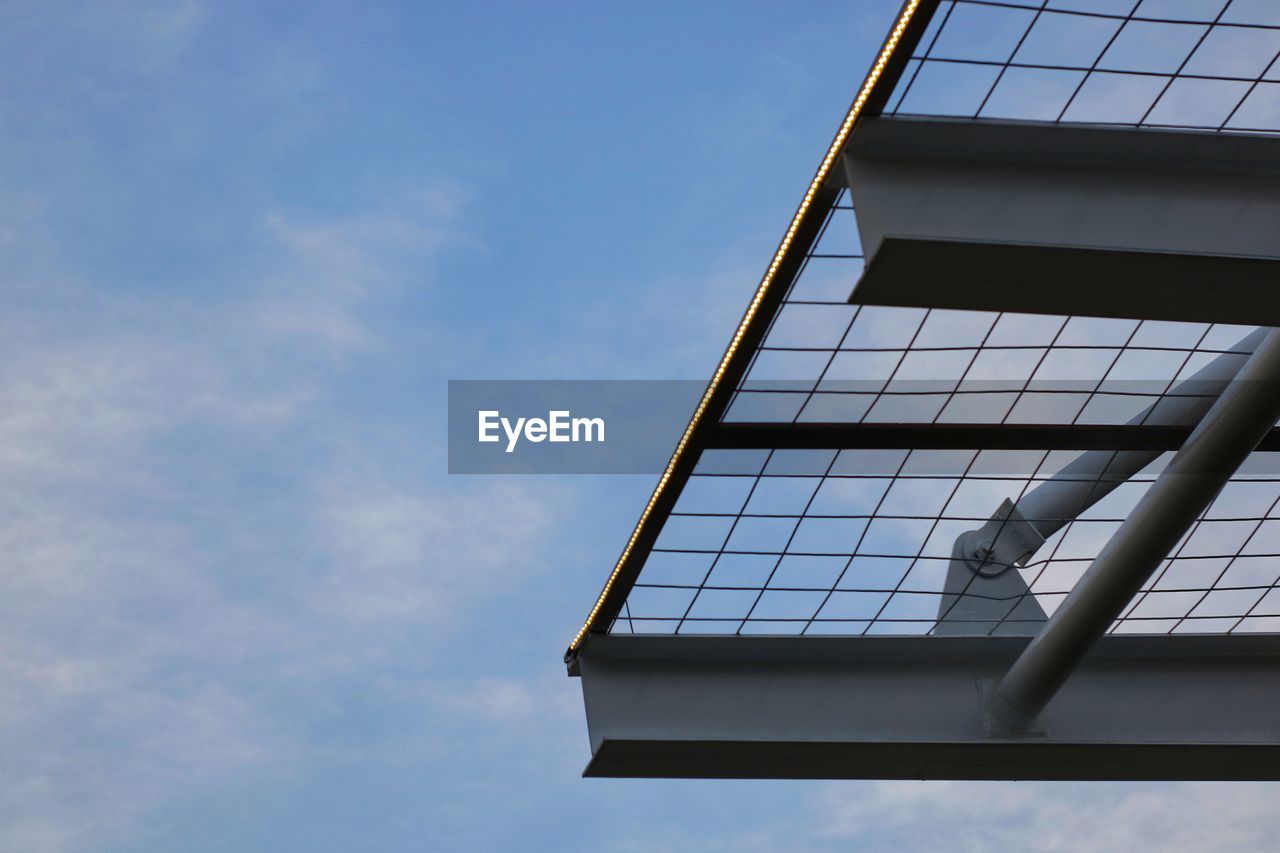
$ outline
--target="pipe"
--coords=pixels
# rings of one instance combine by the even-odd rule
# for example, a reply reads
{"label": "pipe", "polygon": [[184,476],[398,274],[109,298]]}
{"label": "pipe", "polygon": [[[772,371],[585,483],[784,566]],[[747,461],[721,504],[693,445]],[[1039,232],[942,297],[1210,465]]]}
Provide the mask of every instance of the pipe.
{"label": "pipe", "polygon": [[[933,633],[937,635],[1006,634],[1032,634],[1031,627],[1046,620],[1044,612],[1013,566],[1024,565],[1050,536],[1158,458],[1164,451],[1123,451],[1097,450],[1083,452],[1052,477],[1024,494],[1015,506],[1008,499],[981,528],[960,534],[954,544]],[[1270,330],[1259,327],[1236,343],[1229,352],[1219,355],[1130,420],[1129,425],[1184,425],[1200,420]],[[1008,601],[1018,601],[1011,612]]]}
{"label": "pipe", "polygon": [[989,709],[994,727],[1011,732],[1026,731],[1095,642],[1102,635],[1260,441],[1280,418],[1280,330],[1272,329],[1265,337],[1201,420],[1187,440],[1116,532],[1057,610],[1012,665],[991,695]]}
{"label": "pipe", "polygon": [[[1049,480],[1029,491],[1017,503],[1017,513],[1032,524],[1044,540],[1135,475],[1161,455],[1161,451],[1112,451],[1096,450],[1083,453]],[[1229,352],[1218,356],[1130,421],[1130,425],[1173,425],[1188,424],[1200,420],[1241,369],[1246,356],[1256,350],[1271,330],[1259,328],[1240,340]]]}

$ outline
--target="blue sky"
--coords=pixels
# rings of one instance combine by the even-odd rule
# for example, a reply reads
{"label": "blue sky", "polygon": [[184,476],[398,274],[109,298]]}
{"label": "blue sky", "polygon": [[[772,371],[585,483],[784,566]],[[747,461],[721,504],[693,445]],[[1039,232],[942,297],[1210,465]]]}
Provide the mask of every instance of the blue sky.
{"label": "blue sky", "polygon": [[897,2],[634,4],[121,2],[8,3],[0,12],[0,539],[0,849],[29,851],[672,850],[974,847],[1106,849],[1138,838],[1203,850],[1205,840],[1250,845],[1274,832],[1274,789],[1254,786],[1122,786],[608,781],[579,779],[588,751],[578,688],[559,661],[648,494],[650,477],[448,477],[445,473],[445,381],[450,378],[698,378],[707,375],[896,9]]}

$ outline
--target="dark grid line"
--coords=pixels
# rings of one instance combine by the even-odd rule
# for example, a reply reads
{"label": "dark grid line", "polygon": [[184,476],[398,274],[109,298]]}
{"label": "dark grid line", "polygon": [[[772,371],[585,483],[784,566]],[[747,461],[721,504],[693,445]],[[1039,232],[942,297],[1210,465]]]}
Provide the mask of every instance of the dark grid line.
{"label": "dark grid line", "polygon": [[[1091,69],[1079,66],[1013,61],[985,60],[955,58],[933,57],[928,62],[938,64],[983,67],[989,67],[1006,70],[1011,69],[1074,72],[1084,72]],[[1279,82],[1266,80],[1265,76],[1259,77],[1189,73],[1185,71],[1176,75],[1176,79],[1187,79],[1250,83]],[[1116,70],[1103,68],[1095,70],[1101,73],[1139,77],[1173,79],[1175,75],[1165,72],[1132,69]],[[1131,122],[1118,122],[1129,126]]]}
{"label": "dark grid line", "polygon": [[[922,538],[920,548],[907,568],[899,578],[890,594],[881,605],[875,615],[862,632],[865,635],[885,611],[889,604],[900,591],[902,585],[917,565],[924,551],[937,528],[941,520],[934,518],[927,534]],[[947,499],[947,504],[953,500],[963,481],[963,477],[958,478]],[[977,459],[979,454],[974,452],[965,468],[966,475]],[[888,495],[888,488],[884,494]]]}
{"label": "dark grid line", "polygon": [[[695,476],[706,479],[713,478],[737,478],[744,479],[749,477],[803,479],[824,479],[822,474],[759,474],[704,472],[698,472]],[[890,475],[882,474],[838,474],[834,473],[824,478],[829,480],[888,479]],[[1136,475],[1132,477],[1099,478],[1096,482],[1110,482],[1112,478],[1117,482],[1127,482],[1150,483],[1156,478],[1152,475]],[[984,481],[1020,481],[1025,477],[1011,477],[972,475],[966,479],[977,482]],[[938,475],[925,474],[921,475],[904,474],[896,478],[902,480],[920,480],[939,479]],[[1249,476],[1248,483],[1280,483],[1280,478],[1261,478]],[[1048,482],[1051,477],[1032,479],[1032,482]],[[677,515],[690,513],[671,513]],[[1248,518],[1232,520],[1249,520]],[[844,514],[839,517],[849,517]]]}
{"label": "dark grid line", "polygon": [[[679,633],[680,628],[689,617],[690,613],[700,594],[701,589],[714,571],[721,554],[727,553],[726,546],[731,539],[738,523],[742,517],[741,512],[750,502],[760,481],[758,476],[743,500],[738,513],[725,535],[718,553],[713,559],[704,576],[698,592],[694,594],[676,626],[675,633]],[[772,457],[774,451],[770,451],[766,457],[761,469],[762,472]]]}
{"label": "dark grid line", "polygon": [[[1141,0],[1136,0],[1124,11],[1107,12],[1091,10],[1049,8],[1044,0],[1037,3],[1000,2],[996,0],[953,0],[926,51],[912,57],[912,71],[899,85],[886,114],[919,114],[910,97],[921,84],[926,66],[948,65],[995,68],[994,80],[984,86],[974,106],[964,107],[951,99],[953,107],[938,114],[976,118],[984,115],[989,104],[1002,89],[1010,69],[1081,74],[1053,121],[1070,122],[1066,115],[1080,103],[1087,108],[1095,98],[1080,99],[1090,83],[1098,74],[1114,78],[1155,78],[1163,81],[1155,93],[1125,119],[1089,118],[1089,124],[1189,129],[1217,132],[1270,134],[1280,132],[1280,111],[1268,120],[1275,123],[1231,126],[1242,108],[1264,83],[1280,84],[1280,79],[1268,79],[1280,54],[1280,24],[1243,20],[1222,20],[1233,7],[1229,0],[1213,14],[1174,18],[1140,14]],[[960,5],[1032,14],[1012,51],[989,48],[987,55],[938,56],[934,49],[936,42],[959,27],[951,13]],[[1277,35],[1276,49],[1267,54],[1273,58],[1255,75],[1188,70],[1214,32],[1250,32]],[[1172,87],[1179,80],[1248,84],[1221,121],[1153,120],[1153,115],[1162,108]],[[1046,22],[1068,19],[1091,20],[1115,25],[1103,44],[1085,62],[1061,62],[1027,49],[1030,36],[1048,33],[1039,28]],[[1131,60],[1147,58],[1134,46],[1118,47],[1122,36],[1137,24],[1200,29],[1198,36],[1171,71],[1140,67]],[[970,53],[978,50],[969,40]],[[936,114],[926,109],[922,114]]]}
{"label": "dark grid line", "polygon": [[[811,621],[817,623],[849,623],[862,624],[868,620],[854,617],[821,617]],[[937,619],[920,617],[899,617],[889,621],[896,623],[906,623],[924,625],[934,624]],[[1128,617],[1125,622],[1164,622],[1173,621],[1173,617],[1156,616]],[[764,621],[800,624],[811,622],[807,617],[772,617]],[[713,622],[736,621],[717,617],[689,617],[686,622]],[[1194,615],[1185,618],[1189,622],[1215,620],[1220,621],[1229,617]],[[953,618],[952,622],[985,624],[991,620],[984,618]],[[673,620],[666,617],[633,617],[638,622],[668,622]],[[1255,618],[1273,618],[1280,617],[1280,611],[1251,614]],[[905,591],[899,594],[938,597],[942,593]]]}
{"label": "dark grid line", "polygon": [[[1179,25],[1209,23],[1202,19],[1180,18],[1167,18],[1120,13],[1113,13],[1055,7],[1047,11],[1057,14],[1089,18],[1108,19],[1146,23],[1174,24]],[[1009,0],[951,0],[955,3],[976,6],[994,7],[1028,11],[1035,11],[1036,6],[1016,3]],[[1273,31],[1280,30],[1280,24],[1272,24],[1241,22],[1222,22],[1217,25],[1224,28],[1267,30]]]}
{"label": "dark grid line", "polygon": [[1190,51],[1185,56],[1175,72],[1166,82],[1160,92],[1137,123],[1139,126],[1146,123],[1152,113],[1168,92],[1174,81],[1183,72],[1193,56],[1199,49],[1212,29],[1219,21],[1234,0],[1226,0],[1213,20],[1209,27],[1205,28]]}
{"label": "dark grid line", "polygon": [[[1223,588],[1217,586],[1238,557],[1240,552],[1246,547],[1261,527],[1264,522],[1259,520],[1245,539],[1237,553],[1227,558],[1227,563],[1208,587],[1197,591],[1201,593],[1196,600],[1169,630],[1168,633],[1173,633],[1204,601],[1211,592]],[[1202,525],[1203,519],[1198,519],[1190,532],[1178,546],[1179,554],[1185,549]],[[1168,560],[1161,573],[1161,580],[1168,570],[1168,566],[1174,565],[1173,560]],[[1273,501],[1268,512],[1274,510],[1277,501]],[[1146,590],[1143,596],[1144,601],[1151,590]],[[1132,609],[1136,609],[1141,606],[1140,602],[1134,605]],[[1154,588],[1154,583],[1150,586]]]}
{"label": "dark grid line", "polygon": [[1224,130],[1234,117],[1241,107],[1255,91],[1260,84],[1265,80],[1280,59],[1280,48],[1277,51],[1256,79],[1249,81],[1249,88],[1243,93],[1227,116],[1219,126],[1218,131]]}
{"label": "dark grid line", "polygon": [[[782,551],[743,619],[734,633],[740,635],[744,626],[749,622],[759,603],[782,562],[802,522],[804,512],[793,526]],[[809,497],[805,505],[805,512],[811,507],[819,488],[815,488]],[[824,473],[829,473],[840,454],[833,453]]]}
{"label": "dark grid line", "polygon": [[[637,583],[636,588],[693,590],[702,589],[713,591],[740,591],[753,592],[759,590],[757,586],[709,584],[704,587],[691,584],[655,583]],[[773,585],[768,587],[767,591],[828,593],[834,591],[860,593],[885,593],[886,589],[878,587],[838,587],[837,591],[824,586],[781,586]],[[1276,587],[1272,584],[1216,585],[1210,591],[1268,591]],[[971,591],[966,597],[985,600],[1017,602],[1025,598],[1027,594],[997,595]],[[939,596],[950,594],[932,591],[900,590],[901,595]],[[1072,590],[1069,586],[1058,589],[1040,591],[1037,595],[1066,595]],[[1204,590],[1193,588],[1174,588],[1166,591],[1177,592],[1199,592]],[[1229,555],[1223,554],[1188,559],[1226,559]],[[1087,560],[1064,560],[1060,562],[1090,562]],[[704,617],[715,619],[719,617]],[[985,618],[981,621],[991,621]]]}
{"label": "dark grid line", "polygon": [[1000,68],[995,79],[989,87],[980,104],[973,114],[975,118],[980,115],[1004,77],[1007,70],[1013,62],[1018,52],[1022,47],[1050,0],[1042,0],[1041,4],[1027,25],[1014,48]]}
{"label": "dark grid line", "polygon": [[[940,24],[934,32],[924,53],[920,59],[928,59],[931,55],[934,47],[942,31],[945,27],[955,7],[955,3],[951,2],[944,13]],[[918,62],[908,79],[902,86],[902,92],[897,97],[895,105],[900,104],[909,93],[924,63]]]}
{"label": "dark grid line", "polygon": [[1097,69],[1099,64],[1115,42],[1126,25],[1133,20],[1132,15],[1143,0],[1135,0],[1134,4],[1107,41],[1102,50],[1098,52],[1080,80],[1060,111],[1056,120],[1061,122],[1090,78]]}
{"label": "dark grid line", "polygon": [[[816,250],[823,245],[825,236],[839,208],[839,201],[848,197],[848,190],[842,190],[838,197],[837,201],[827,213],[820,227],[818,235],[803,258],[798,272],[788,287],[788,293],[784,297],[783,304],[800,304],[790,302],[788,298],[795,288],[797,283],[803,280],[810,261],[816,257],[826,257],[830,258],[836,256],[815,254]],[[761,354],[765,350],[761,347],[752,353],[748,368],[744,374],[744,382],[735,388],[728,404],[725,409],[726,414],[734,410],[734,406],[742,393],[750,391],[743,387],[749,379]],[[769,328],[764,337],[766,342],[782,313],[780,312],[770,320]],[[848,255],[848,259],[861,259],[863,255]],[[844,209],[852,210],[852,206]]]}
{"label": "dark grid line", "polygon": [[[867,532],[870,528],[870,522],[862,528],[857,543],[841,571],[833,583],[831,589],[817,607],[801,632],[802,634],[808,631],[817,615],[826,605],[837,588],[858,554]],[[877,502],[873,517],[877,513],[887,497],[892,486],[884,490]],[[905,467],[910,456],[909,453],[904,455],[895,474],[895,480]],[[815,491],[815,496],[821,488],[821,483]],[[838,453],[836,458],[840,458]]]}

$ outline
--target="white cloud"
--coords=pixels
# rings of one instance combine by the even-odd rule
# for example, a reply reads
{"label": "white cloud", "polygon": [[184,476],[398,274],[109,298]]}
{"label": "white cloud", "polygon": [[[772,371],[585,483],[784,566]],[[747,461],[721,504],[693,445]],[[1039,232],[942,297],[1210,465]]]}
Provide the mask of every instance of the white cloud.
{"label": "white cloud", "polygon": [[555,521],[554,503],[563,498],[563,492],[504,483],[488,484],[467,490],[459,486],[446,494],[408,493],[369,483],[340,480],[325,485],[315,524],[334,566],[310,598],[317,610],[349,622],[386,625],[405,619],[441,627],[455,623],[464,608],[481,597],[503,593],[507,585],[546,568],[538,554],[541,541]]}
{"label": "white cloud", "polygon": [[819,807],[823,835],[834,841],[856,845],[861,849],[986,851],[991,850],[1062,851],[1077,853],[1142,850],[1189,851],[1262,850],[1272,848],[1280,820],[1274,809],[1277,785],[1257,783],[1171,783],[927,782],[893,781],[830,785]]}
{"label": "white cloud", "polygon": [[[0,347],[0,548],[0,751],[5,757],[5,785],[0,788],[0,849],[45,853],[80,849],[126,825],[177,790],[327,748],[280,714],[305,714],[298,696],[349,689],[383,690],[375,663],[404,643],[443,640],[483,602],[549,567],[540,549],[565,493],[535,484],[478,481],[445,492],[403,460],[422,446],[389,447],[386,430],[341,413],[338,366],[376,345],[381,330],[367,314],[407,287],[427,284],[422,264],[455,236],[456,196],[432,191],[400,208],[319,221],[278,214],[263,221],[267,248],[255,280],[234,283],[224,294],[140,298],[81,283],[57,265],[56,243],[42,248],[39,270],[49,286],[8,289]],[[545,702],[518,681],[494,680],[465,691],[420,696],[432,713],[509,719],[546,713]]]}
{"label": "white cloud", "polygon": [[169,68],[179,59],[204,22],[207,10],[200,0],[48,0],[44,2],[7,4],[0,14],[0,21],[8,31],[50,40],[53,30],[60,36],[75,38],[83,62],[108,67],[114,72],[130,75],[157,75]]}
{"label": "white cloud", "polygon": [[430,686],[440,705],[457,714],[480,718],[488,722],[523,727],[512,731],[527,731],[524,727],[533,723],[543,729],[559,721],[569,720],[575,726],[580,725],[581,701],[576,690],[550,690],[514,679],[483,677],[454,683],[437,681]]}
{"label": "white cloud", "polygon": [[361,323],[360,314],[373,298],[424,284],[422,269],[440,248],[465,239],[453,223],[462,202],[454,191],[437,187],[403,203],[399,209],[324,221],[307,221],[278,212],[266,218],[263,229],[273,245],[273,258],[262,281],[254,316],[263,331],[290,341],[340,352],[377,345],[378,335]]}
{"label": "white cloud", "polygon": [[254,762],[263,751],[254,708],[229,685],[218,683],[217,667],[251,659],[252,651],[274,641],[279,630],[267,617],[227,599],[205,573],[209,566],[184,541],[184,532],[172,523],[111,517],[112,513],[70,496],[50,495],[37,488],[8,489],[0,510],[0,549],[7,557],[0,579],[0,750],[6,757],[6,786],[0,794],[0,849],[60,851],[134,817],[140,808],[164,795],[173,784]]}

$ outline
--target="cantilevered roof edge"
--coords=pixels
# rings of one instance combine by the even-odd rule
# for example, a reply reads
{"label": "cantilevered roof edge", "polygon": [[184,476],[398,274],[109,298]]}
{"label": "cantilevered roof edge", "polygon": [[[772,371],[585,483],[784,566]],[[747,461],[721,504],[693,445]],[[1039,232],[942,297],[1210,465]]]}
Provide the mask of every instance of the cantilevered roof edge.
{"label": "cantilevered roof edge", "polygon": [[718,421],[733,391],[745,371],[754,348],[759,343],[809,248],[821,230],[821,225],[839,193],[843,180],[838,167],[841,154],[859,117],[881,113],[941,0],[906,0],[837,131],[788,226],[738,326],[621,553],[592,608],[566,650],[565,663],[571,663],[590,632],[602,630],[620,610],[661,527],[693,469],[709,429]]}

